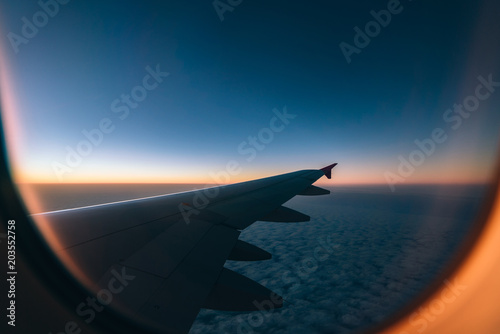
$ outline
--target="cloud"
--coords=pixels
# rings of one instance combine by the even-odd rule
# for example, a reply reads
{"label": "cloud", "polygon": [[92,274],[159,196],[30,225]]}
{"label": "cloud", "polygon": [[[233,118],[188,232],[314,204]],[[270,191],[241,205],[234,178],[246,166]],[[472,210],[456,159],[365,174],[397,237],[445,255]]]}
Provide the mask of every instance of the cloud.
{"label": "cloud", "polygon": [[[244,323],[248,333],[348,333],[381,321],[414,297],[427,285],[453,252],[461,239],[465,235],[471,219],[477,210],[477,201],[434,197],[425,194],[384,196],[376,192],[346,192],[315,198],[296,197],[286,205],[309,215],[313,218],[308,223],[291,224],[258,222],[242,232],[241,239],[267,250],[273,254],[273,259],[261,262],[244,262],[228,261],[226,267],[250,278],[281,294],[285,299],[285,306],[281,309],[270,312],[237,313],[202,310],[192,328],[191,333],[237,333]],[[326,246],[329,250],[322,253],[327,259],[315,260],[315,249]],[[466,213],[455,211],[457,201],[467,207]],[[255,321],[248,320],[253,316]]]}

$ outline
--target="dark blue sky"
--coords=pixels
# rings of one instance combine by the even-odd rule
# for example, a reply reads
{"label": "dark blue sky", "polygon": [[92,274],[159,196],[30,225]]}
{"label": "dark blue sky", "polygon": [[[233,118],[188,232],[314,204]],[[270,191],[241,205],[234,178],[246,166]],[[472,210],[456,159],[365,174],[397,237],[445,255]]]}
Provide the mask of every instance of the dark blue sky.
{"label": "dark blue sky", "polygon": [[[11,105],[5,105],[6,124],[12,128],[11,158],[19,181],[45,181],[214,182],[208,174],[224,170],[228,161],[235,160],[241,169],[229,181],[234,181],[304,168],[316,168],[338,161],[338,183],[386,183],[386,172],[397,174],[400,154],[407,159],[417,147],[413,141],[427,139],[435,128],[442,128],[448,137],[410,176],[404,176],[406,182],[449,182],[486,180],[495,158],[500,116],[497,109],[500,93],[495,91],[455,130],[442,118],[445,111],[475,92],[479,76],[500,81],[498,42],[499,25],[494,14],[499,6],[492,1],[430,2],[426,1],[400,1],[398,14],[393,14],[390,23],[348,62],[339,47],[341,41],[354,45],[355,27],[363,28],[373,18],[369,11],[385,10],[391,1],[332,2],[328,1],[301,2],[245,1],[226,13],[222,22],[210,1],[184,2],[127,2],[73,1],[59,6],[59,10],[26,44],[12,45],[12,33],[22,37],[23,16],[31,22],[41,8],[36,2],[1,3],[4,65],[3,86],[9,88]],[[148,67],[170,73],[122,119],[116,108],[126,106],[121,94],[130,95],[136,85],[142,85]],[[98,128],[102,119],[109,119],[112,129],[86,151],[71,165],[67,162],[68,147],[78,152],[78,144],[86,139],[81,131]],[[280,131],[268,132],[275,107],[282,114],[285,106],[288,113],[296,116]],[[258,146],[252,146],[249,135],[258,138]]]}

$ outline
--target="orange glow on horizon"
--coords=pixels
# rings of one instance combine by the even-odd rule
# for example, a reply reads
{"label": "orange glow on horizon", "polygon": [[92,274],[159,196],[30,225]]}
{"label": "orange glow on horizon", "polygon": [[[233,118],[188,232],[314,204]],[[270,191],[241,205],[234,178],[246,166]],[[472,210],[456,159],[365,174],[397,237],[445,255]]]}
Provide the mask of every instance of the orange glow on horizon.
{"label": "orange glow on horizon", "polygon": [[[217,183],[213,180],[208,178],[175,178],[171,179],[161,178],[143,178],[131,179],[119,178],[113,179],[104,177],[100,178],[77,179],[65,182],[60,182],[48,180],[34,179],[29,178],[22,180],[16,180],[15,184],[108,184],[189,184],[198,185],[203,184],[209,186],[232,184],[273,176],[278,174],[270,174],[262,175],[258,174],[251,177],[244,176],[231,178],[229,182],[221,183]],[[486,184],[490,183],[487,178],[448,179],[442,179],[437,178],[431,179],[409,180],[403,183],[397,184],[394,186],[415,185],[461,185]],[[333,176],[331,180],[323,177],[314,183],[315,185],[328,186],[333,186],[340,185],[344,186],[383,185],[388,185],[388,183],[379,179],[375,180],[366,178],[362,179],[358,178],[354,179],[340,178]]]}
{"label": "orange glow on horizon", "polygon": [[[110,183],[153,184],[207,184],[207,185],[236,183],[263,178],[309,168],[302,168],[298,165],[292,170],[290,165],[273,167],[272,169],[261,169],[255,170],[247,169],[235,175],[231,175],[224,171],[211,171],[202,167],[188,171],[180,169],[166,173],[155,170],[143,173],[120,171],[115,171],[111,166],[100,174],[95,171],[91,173],[69,174],[65,175],[62,181],[58,181],[54,173],[44,174],[36,171],[29,171],[19,168],[15,168],[15,182],[19,184],[39,183],[52,184]],[[473,165],[459,164],[449,162],[431,163],[427,166],[416,168],[414,173],[406,178],[402,177],[394,186],[416,184],[485,184],[490,182],[494,176],[492,167],[485,163]],[[323,176],[315,184],[322,185],[378,185],[389,184],[386,178],[386,173],[389,172],[398,177],[397,165],[388,170],[384,165],[376,164],[368,166],[359,164],[347,166],[341,162],[333,169],[331,181]],[[210,176],[217,173],[218,177]]]}

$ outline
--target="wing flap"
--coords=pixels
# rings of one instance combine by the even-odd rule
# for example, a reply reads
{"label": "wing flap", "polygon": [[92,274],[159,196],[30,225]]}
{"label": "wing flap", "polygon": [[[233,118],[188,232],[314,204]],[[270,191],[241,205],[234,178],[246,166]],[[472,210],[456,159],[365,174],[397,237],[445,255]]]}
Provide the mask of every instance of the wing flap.
{"label": "wing flap", "polygon": [[271,213],[260,219],[261,221],[272,222],[305,222],[310,221],[310,216],[304,214],[292,209],[282,206],[281,206]]}
{"label": "wing flap", "polygon": [[307,196],[312,196],[325,195],[330,194],[330,191],[326,189],[321,188],[313,185],[311,185],[303,191],[299,193],[298,194],[298,195]]}
{"label": "wing flap", "polygon": [[217,280],[225,262],[233,247],[239,235],[239,231],[220,225],[214,225],[197,244],[177,268],[163,281],[161,285],[138,310],[141,317],[158,324],[167,324],[174,327],[177,332],[187,332]]}
{"label": "wing flap", "polygon": [[190,252],[209,230],[213,225],[207,222],[198,220],[193,220],[188,224],[181,220],[176,223],[171,227],[144,246],[141,250],[135,253],[124,261],[123,264],[128,267],[133,268],[165,278],[174,271],[181,261]]}
{"label": "wing flap", "polygon": [[272,291],[258,283],[240,274],[223,267],[219,278],[204,303],[202,308],[224,311],[254,311],[262,309],[261,304],[273,302],[273,308],[279,308],[283,306],[283,301],[282,297],[272,292]]}
{"label": "wing flap", "polygon": [[237,242],[232,251],[228,257],[228,260],[243,261],[260,261],[270,259],[272,258],[272,255],[268,252],[258,247],[248,243],[241,240],[237,240]]}

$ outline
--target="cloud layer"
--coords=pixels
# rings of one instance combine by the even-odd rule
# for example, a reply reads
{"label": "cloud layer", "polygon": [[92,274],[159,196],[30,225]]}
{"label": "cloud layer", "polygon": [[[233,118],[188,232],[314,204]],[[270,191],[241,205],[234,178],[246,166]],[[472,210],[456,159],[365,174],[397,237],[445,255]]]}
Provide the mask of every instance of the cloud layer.
{"label": "cloud layer", "polygon": [[335,188],[330,196],[318,197],[296,197],[285,205],[310,215],[312,219],[307,223],[273,223],[257,222],[243,232],[240,238],[273,253],[273,259],[261,262],[246,262],[227,261],[226,267],[249,277],[283,296],[286,302],[283,308],[265,312],[238,313],[202,310],[189,333],[349,333],[381,321],[416,296],[432,279],[449,258],[465,235],[478,208],[481,189],[448,188],[428,189],[421,187],[408,187],[394,194],[389,194],[385,188]]}

